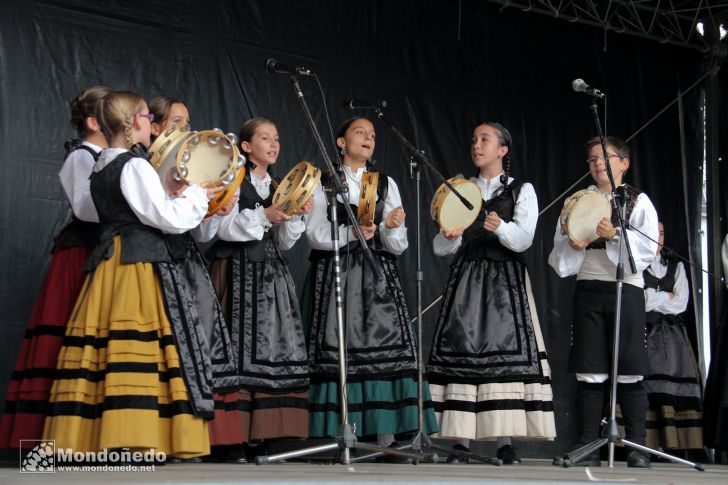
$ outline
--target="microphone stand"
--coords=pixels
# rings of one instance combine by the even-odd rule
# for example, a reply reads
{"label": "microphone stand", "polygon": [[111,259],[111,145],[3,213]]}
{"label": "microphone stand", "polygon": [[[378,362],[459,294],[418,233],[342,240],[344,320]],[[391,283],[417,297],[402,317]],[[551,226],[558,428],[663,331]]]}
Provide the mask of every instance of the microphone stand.
{"label": "microphone stand", "polygon": [[[377,116],[394,134],[397,138],[411,154],[410,161],[410,177],[415,180],[416,194],[416,249],[417,259],[416,282],[417,326],[417,340],[421,341],[422,331],[422,285],[424,273],[422,269],[421,258],[421,222],[420,185],[421,164],[427,166],[459,199],[471,211],[474,206],[458,192],[439,172],[425,155],[424,151],[419,150],[391,123],[386,119],[380,107],[374,109]],[[418,371],[418,430],[410,444],[397,448],[399,450],[409,449],[419,454],[419,457],[437,463],[438,459],[437,451],[457,455],[463,458],[468,458],[496,465],[502,465],[501,459],[487,457],[434,444],[428,435],[424,432],[422,347],[421,342],[417,342],[416,362]],[[376,453],[358,458],[352,461],[360,461],[381,455]]]}
{"label": "microphone stand", "polygon": [[[334,257],[332,278],[335,294],[338,341],[339,373],[339,391],[341,422],[338,434],[334,443],[310,447],[294,451],[265,456],[256,457],[255,464],[260,465],[339,449],[340,453],[340,461],[344,466],[351,463],[350,452],[353,448],[400,456],[417,460],[421,458],[419,454],[357,442],[355,426],[349,422],[348,417],[345,327],[343,307],[339,250],[339,231],[336,207],[336,196],[340,195],[345,202],[348,191],[337,176],[332,176],[333,186],[325,188],[330,202],[331,230]],[[305,99],[296,75],[291,73],[292,86],[327,167],[333,175],[337,172],[329,156]],[[348,203],[344,203],[347,216],[357,235],[366,259],[377,279],[382,277],[382,272],[375,260],[352,211]]]}
{"label": "microphone stand", "polygon": [[[610,373],[611,384],[609,409],[610,413],[601,438],[564,455],[563,467],[573,466],[604,445],[608,443],[608,468],[614,468],[614,446],[618,443],[645,453],[650,453],[677,463],[686,464],[700,471],[705,471],[703,466],[627,440],[621,437],[616,417],[617,384],[619,351],[619,341],[621,318],[621,306],[624,272],[622,257],[623,244],[619,240],[619,257],[616,273],[616,288],[612,356],[612,363]],[[599,116],[596,95],[592,94],[592,100],[591,109],[602,149],[607,173],[612,191],[612,203],[613,209],[618,215],[621,237],[624,241],[632,274],[637,272],[626,228],[626,209],[628,197],[626,190],[616,187],[610,163],[605,136],[603,132]]]}

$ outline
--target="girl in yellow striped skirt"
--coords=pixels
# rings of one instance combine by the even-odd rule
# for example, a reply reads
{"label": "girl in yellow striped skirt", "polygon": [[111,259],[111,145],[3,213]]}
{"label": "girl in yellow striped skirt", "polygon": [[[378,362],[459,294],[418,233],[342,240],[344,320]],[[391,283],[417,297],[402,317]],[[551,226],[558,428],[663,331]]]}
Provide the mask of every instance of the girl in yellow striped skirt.
{"label": "girl in yellow striped skirt", "polygon": [[[57,448],[83,452],[114,448],[150,449],[183,459],[209,454],[208,420],[212,417],[210,376],[202,362],[197,369],[189,365],[199,353],[189,349],[205,348],[206,343],[188,303],[189,289],[179,285],[176,301],[164,296],[174,293],[161,288],[179,281],[162,233],[180,233],[196,227],[206,215],[209,198],[217,191],[189,185],[181,198],[169,198],[154,168],[131,148],[135,143],[149,146],[151,115],[143,99],[131,92],[112,92],[100,102],[97,114],[99,124],[110,147],[102,152],[91,176],[91,192],[102,226],[101,241],[87,262],[88,276],[70,319],[58,360],[56,377],[51,390],[49,416],[45,422],[44,439],[55,439]],[[178,319],[182,319],[183,332],[172,334]]]}

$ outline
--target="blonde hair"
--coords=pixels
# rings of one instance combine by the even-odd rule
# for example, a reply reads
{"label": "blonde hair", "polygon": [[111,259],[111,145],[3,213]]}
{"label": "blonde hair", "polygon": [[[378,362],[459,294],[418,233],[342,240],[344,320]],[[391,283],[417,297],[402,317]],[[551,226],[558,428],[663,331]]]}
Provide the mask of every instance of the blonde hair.
{"label": "blonde hair", "polygon": [[145,100],[133,92],[127,91],[112,91],[105,96],[97,103],[96,118],[103,134],[107,142],[111,145],[111,139],[123,131],[125,135],[128,149],[133,145],[132,128],[132,120],[135,115],[143,111],[145,104]]}
{"label": "blonde hair", "polygon": [[71,112],[70,123],[75,129],[79,138],[84,138],[88,135],[86,125],[86,119],[95,115],[96,106],[100,99],[107,95],[111,90],[105,86],[97,85],[86,89],[80,93],[70,101],[70,114]]}

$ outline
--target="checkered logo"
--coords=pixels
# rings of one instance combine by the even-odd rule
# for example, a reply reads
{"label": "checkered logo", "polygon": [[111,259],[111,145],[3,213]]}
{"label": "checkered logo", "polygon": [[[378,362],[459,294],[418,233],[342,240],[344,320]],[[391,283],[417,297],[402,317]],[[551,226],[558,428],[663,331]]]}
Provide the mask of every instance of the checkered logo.
{"label": "checkered logo", "polygon": [[55,473],[55,440],[20,440],[20,473]]}

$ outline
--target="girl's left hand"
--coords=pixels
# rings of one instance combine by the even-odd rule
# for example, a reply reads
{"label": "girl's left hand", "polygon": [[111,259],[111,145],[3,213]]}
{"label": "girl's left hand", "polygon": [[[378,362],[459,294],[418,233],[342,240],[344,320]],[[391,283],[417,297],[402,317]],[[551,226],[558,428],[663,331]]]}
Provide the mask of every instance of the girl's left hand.
{"label": "girl's left hand", "polygon": [[183,180],[177,180],[174,176],[176,172],[176,167],[170,167],[166,175],[165,180],[164,187],[167,192],[171,197],[176,198],[180,197],[188,186],[187,182]]}
{"label": "girl's left hand", "polygon": [[406,216],[402,207],[403,206],[398,206],[391,211],[388,216],[385,222],[385,226],[390,229],[396,228],[401,226],[404,221]]}
{"label": "girl's left hand", "polygon": [[236,204],[238,200],[238,196],[236,195],[231,199],[216,212],[215,215],[222,216],[220,217],[226,216],[231,213]]}
{"label": "girl's left hand", "polygon": [[303,215],[308,214],[312,211],[314,206],[313,197],[310,197],[306,203],[294,214],[299,215]]}
{"label": "girl's left hand", "polygon": [[495,231],[499,227],[501,223],[501,219],[495,211],[490,211],[487,215],[484,222],[484,229],[491,232]]}
{"label": "girl's left hand", "polygon": [[607,239],[612,239],[617,233],[616,229],[613,226],[610,219],[606,218],[602,218],[597,227],[596,232],[599,237]]}

